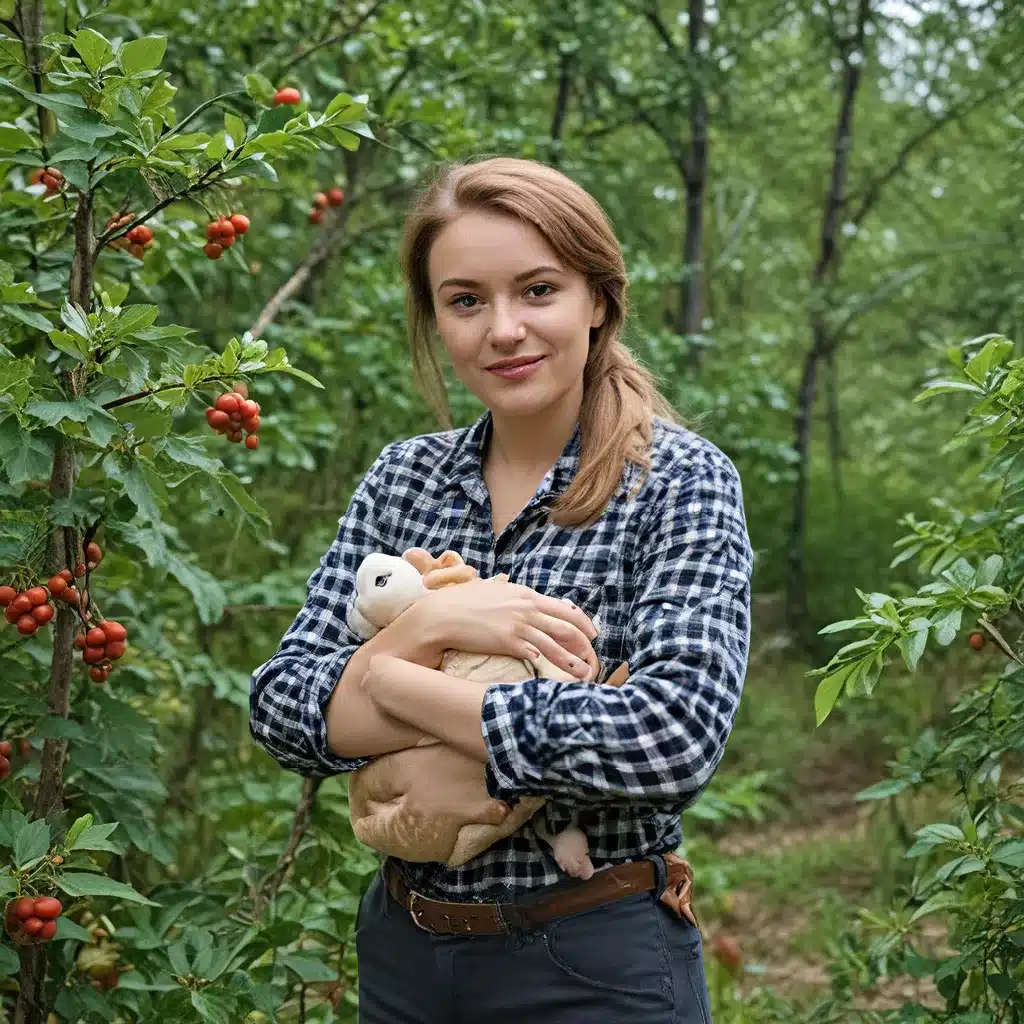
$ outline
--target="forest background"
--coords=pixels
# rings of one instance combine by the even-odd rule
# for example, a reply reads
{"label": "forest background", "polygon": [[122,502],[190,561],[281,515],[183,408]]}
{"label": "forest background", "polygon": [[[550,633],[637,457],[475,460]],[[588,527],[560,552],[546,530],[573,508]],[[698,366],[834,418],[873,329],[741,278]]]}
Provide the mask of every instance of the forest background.
{"label": "forest background", "polygon": [[[1022,314],[1022,12],[1014,0],[500,0],[405,4],[383,0],[196,0],[187,4],[0,0],[0,580],[22,590],[87,561],[88,620],[54,591],[52,622],[0,631],[0,742],[11,742],[10,775],[0,783],[0,896],[62,900],[54,938],[30,943],[15,919],[0,942],[0,1021],[354,1021],[353,914],[377,860],[350,835],[345,780],[286,776],[248,737],[249,673],[277,647],[357,481],[385,443],[438,427],[411,385],[396,242],[408,204],[441,161],[500,153],[552,162],[597,196],[627,253],[633,314],[626,340],[688,423],[722,447],[739,467],[757,562],[750,666],[740,716],[716,781],[684,819],[716,1021],[953,1021],[976,1024],[1024,1020],[1020,751],[1024,741],[1020,606],[1021,370],[1014,361]],[[259,406],[259,447],[233,446],[210,430],[202,411],[239,379]],[[124,624],[129,644],[89,673],[72,641],[105,618]],[[481,408],[450,380],[456,426],[471,423]],[[249,220],[218,253],[225,229],[206,226],[234,213]],[[863,634],[837,652],[842,628]]]}

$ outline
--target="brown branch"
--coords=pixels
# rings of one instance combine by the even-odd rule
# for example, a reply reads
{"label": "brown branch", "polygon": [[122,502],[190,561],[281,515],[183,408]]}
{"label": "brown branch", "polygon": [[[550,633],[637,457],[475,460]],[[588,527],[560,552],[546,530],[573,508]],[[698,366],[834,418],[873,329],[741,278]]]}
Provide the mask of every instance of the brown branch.
{"label": "brown branch", "polygon": [[[185,386],[181,382],[177,382],[155,388],[145,390],[116,399],[102,405],[103,409],[108,410],[126,405],[130,403],[166,391],[180,389]],[[238,374],[233,375],[217,375],[206,378],[200,383],[203,385],[223,381],[236,381]]]}
{"label": "brown branch", "polygon": [[352,25],[345,28],[341,31],[319,41],[297,55],[280,67],[276,77],[279,79],[289,71],[315,53],[333,44],[346,41],[358,32],[386,4],[387,0],[376,0],[378,1]]}
{"label": "brown branch", "polygon": [[297,855],[298,849],[309,826],[317,792],[324,780],[322,777],[309,777],[304,779],[288,842],[276,866],[263,882],[251,889],[250,896],[254,906],[253,914],[255,919],[260,917],[265,907],[275,899],[276,895]]}

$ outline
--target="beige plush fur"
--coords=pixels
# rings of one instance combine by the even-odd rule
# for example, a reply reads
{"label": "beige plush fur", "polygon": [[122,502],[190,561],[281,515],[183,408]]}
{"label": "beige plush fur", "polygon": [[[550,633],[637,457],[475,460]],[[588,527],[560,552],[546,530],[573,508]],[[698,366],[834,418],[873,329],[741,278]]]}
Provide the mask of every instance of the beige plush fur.
{"label": "beige plush fur", "polygon": [[[414,862],[440,861],[451,867],[461,866],[498,841],[520,830],[547,801],[542,796],[521,799],[500,827],[472,821],[456,812],[436,813],[436,807],[478,806],[487,797],[482,764],[446,746],[442,755],[446,769],[436,777],[437,797],[429,809],[415,807],[407,794],[417,764],[409,750],[388,753],[351,774],[349,782],[349,808],[353,831],[359,841],[385,854]],[[536,665],[511,657],[446,651],[440,669],[458,678],[495,683],[515,683],[539,676],[556,680],[577,681],[544,658]],[[437,560],[421,549],[413,549],[402,556],[419,570],[426,588],[460,583],[476,577],[476,570],[465,565],[457,554],[448,551]],[[560,837],[573,865],[577,862],[579,848],[586,849],[586,837],[571,828],[550,839],[559,864],[564,858],[558,845]],[[629,668],[623,664],[604,685],[622,685]],[[373,609],[364,602],[363,613],[373,622]],[[426,739],[421,745],[440,742]],[[562,866],[575,875],[575,868]],[[386,623],[374,622],[379,629]]]}

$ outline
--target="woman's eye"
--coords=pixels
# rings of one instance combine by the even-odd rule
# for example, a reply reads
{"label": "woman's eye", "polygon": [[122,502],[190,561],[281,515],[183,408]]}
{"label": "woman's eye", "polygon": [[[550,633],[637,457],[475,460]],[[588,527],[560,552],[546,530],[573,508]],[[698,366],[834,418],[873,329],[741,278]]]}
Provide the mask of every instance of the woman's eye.
{"label": "woman's eye", "polygon": [[473,302],[477,301],[473,295],[461,295],[463,296],[458,296],[453,300],[452,305],[458,306],[461,308],[468,309],[473,307],[466,305],[460,305],[466,300]]}
{"label": "woman's eye", "polygon": [[[528,291],[532,292],[536,289],[548,289],[549,291],[553,290],[552,286],[545,284],[537,284],[530,287]],[[539,295],[534,296],[540,298],[546,297],[546,294]]]}

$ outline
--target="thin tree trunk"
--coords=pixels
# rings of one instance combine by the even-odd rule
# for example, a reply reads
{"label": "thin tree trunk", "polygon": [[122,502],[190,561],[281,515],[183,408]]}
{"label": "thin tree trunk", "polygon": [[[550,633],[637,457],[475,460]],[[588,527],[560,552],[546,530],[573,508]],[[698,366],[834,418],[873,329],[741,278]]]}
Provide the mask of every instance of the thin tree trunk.
{"label": "thin tree trunk", "polygon": [[551,143],[549,161],[552,166],[558,166],[560,162],[562,153],[562,142],[564,127],[572,84],[572,75],[571,71],[572,55],[564,52],[560,54],[558,87],[550,131]]}
{"label": "thin tree trunk", "polygon": [[[683,264],[678,331],[686,337],[701,333],[703,322],[704,272],[702,258],[704,227],[704,207],[708,166],[708,107],[700,70],[703,64],[701,53],[705,29],[705,0],[689,0],[689,16],[688,25],[690,76],[689,89],[690,143],[685,175],[686,207]],[[699,368],[704,349],[697,344],[689,349],[688,360],[692,368]]]}
{"label": "thin tree trunk", "polygon": [[[73,671],[74,637],[77,612],[64,602],[58,602],[54,628],[48,706],[49,715],[67,719],[70,712],[70,691]],[[14,1017],[15,1024],[44,1024],[47,1014],[44,998],[47,963],[46,945],[20,948],[19,992]],[[75,247],[70,279],[69,300],[86,311],[90,310],[92,291],[92,245],[93,235],[91,194],[79,193],[74,225]],[[63,771],[68,749],[68,740],[49,737],[44,742],[33,816],[37,819],[52,817],[64,808]],[[73,440],[61,434],[57,441],[49,489],[54,500],[65,500],[71,497],[77,473]],[[49,570],[54,574],[84,559],[84,552],[78,552],[76,533],[72,527],[57,527],[51,535],[49,549]],[[71,386],[74,394],[81,387],[76,371],[71,372]]]}
{"label": "thin tree trunk", "polygon": [[836,346],[831,345],[825,358],[826,364],[826,399],[828,426],[829,447],[833,486],[836,502],[837,514],[842,518],[843,512],[842,460],[843,459],[841,421],[838,388],[838,372]]}
{"label": "thin tree trunk", "polygon": [[[837,228],[840,214],[845,203],[855,106],[864,60],[865,27],[870,10],[870,0],[859,0],[856,27],[852,40],[835,39],[844,65],[842,93],[836,127],[830,181],[823,214],[819,256],[812,275],[809,319],[812,343],[804,361],[794,420],[794,428],[797,465],[789,543],[790,580],[788,599],[788,617],[792,631],[808,642],[809,612],[805,557],[806,535],[806,510],[809,484],[811,435],[819,362],[830,354],[834,344],[826,320],[827,282],[835,277],[840,259]],[[859,59],[850,59],[853,52],[859,54]]]}

